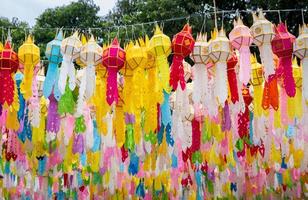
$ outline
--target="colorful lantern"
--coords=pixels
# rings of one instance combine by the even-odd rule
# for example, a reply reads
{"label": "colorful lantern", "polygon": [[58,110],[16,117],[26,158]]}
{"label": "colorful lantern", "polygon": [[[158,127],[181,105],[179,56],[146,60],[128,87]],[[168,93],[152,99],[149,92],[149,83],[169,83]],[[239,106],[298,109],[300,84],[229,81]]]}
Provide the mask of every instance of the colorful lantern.
{"label": "colorful lantern", "polygon": [[280,69],[283,71],[282,76],[283,74],[284,87],[288,96],[293,97],[295,96],[296,89],[295,88],[295,84],[292,71],[292,62],[293,44],[295,40],[295,36],[294,36],[288,32],[286,25],[284,23],[280,23],[275,29],[276,34],[272,41],[272,47],[273,53],[277,55],[279,59],[279,64],[278,69]]}
{"label": "colorful lantern", "polygon": [[300,28],[300,34],[296,40],[294,44],[294,55],[301,59],[302,61],[302,69],[303,85],[302,83],[303,91],[303,96],[307,102],[308,100],[308,50],[307,52],[308,46],[308,28],[306,24],[305,24],[301,27]]}
{"label": "colorful lantern", "polygon": [[205,105],[204,101],[205,97],[208,93],[207,88],[208,90],[207,84],[208,86],[208,74],[206,64],[210,61],[209,52],[208,50],[209,44],[207,41],[207,35],[205,34],[199,33],[197,37],[191,57],[195,63],[193,69],[193,77],[194,81],[193,88],[194,86],[193,93],[193,100],[195,104],[203,102],[202,103]]}
{"label": "colorful lantern", "polygon": [[150,54],[154,56],[155,58],[155,65],[158,69],[159,70],[161,83],[163,84],[162,86],[165,91],[169,91],[169,77],[170,79],[169,70],[169,66],[167,58],[170,55],[171,51],[171,42],[169,37],[164,34],[163,33],[160,29],[158,25],[156,25],[156,28],[153,36],[150,40],[148,49]]}
{"label": "colorful lantern", "polygon": [[254,12],[253,15],[253,19],[254,23],[251,28],[250,27],[252,33],[253,39],[253,41],[259,48],[261,58],[264,69],[265,76],[266,80],[267,80],[270,75],[275,74],[275,70],[274,63],[273,54],[271,46],[271,42],[275,34],[273,28],[273,24],[266,19],[265,18],[263,13],[260,9],[258,17]]}
{"label": "colorful lantern", "polygon": [[83,73],[79,89],[79,93],[77,107],[77,114],[80,115],[82,114],[84,99],[89,99],[93,94],[95,86],[95,66],[101,63],[102,59],[102,48],[98,45],[94,39],[93,35],[92,35],[88,42],[81,49],[80,54],[80,58],[81,62],[85,64],[86,66],[83,72]]}
{"label": "colorful lantern", "polygon": [[17,55],[12,49],[9,41],[7,41],[4,48],[0,53],[0,105],[4,105],[6,102],[9,106],[13,103],[14,97],[14,81],[12,77],[12,73],[15,73],[17,70],[19,65],[18,61],[18,57]]}
{"label": "colorful lantern", "polygon": [[40,59],[40,52],[39,48],[35,45],[33,41],[32,36],[29,35],[27,39],[24,43],[19,49],[18,51],[18,55],[20,63],[24,65],[24,78],[22,82],[21,89],[25,99],[28,100],[32,95],[32,87],[31,89],[34,71],[34,67],[39,63]]}
{"label": "colorful lantern", "polygon": [[249,48],[252,43],[253,39],[249,28],[243,24],[243,23],[240,17],[239,16],[237,20],[238,21],[234,20],[234,27],[232,31],[230,32],[229,37],[233,47],[239,50],[239,68],[240,66],[239,75],[239,80],[246,85],[249,81],[251,72],[250,55],[250,50]]}
{"label": "colorful lantern", "polygon": [[112,43],[108,48],[103,51],[103,55],[102,60],[103,64],[107,69],[107,74],[108,72],[107,79],[107,89],[106,93],[107,99],[108,104],[110,105],[114,102],[118,103],[118,95],[117,80],[117,76],[118,70],[120,70],[124,65],[126,55],[125,52],[120,46],[117,38],[114,38],[113,42]]}
{"label": "colorful lantern", "polygon": [[192,30],[188,23],[183,28],[181,32],[177,33],[173,38],[172,43],[172,47],[174,55],[173,56],[173,61],[171,66],[170,79],[170,84],[175,91],[177,89],[178,81],[180,84],[183,91],[185,88],[186,83],[184,79],[183,59],[191,53],[194,47],[194,43],[195,43],[194,39],[192,35]]}
{"label": "colorful lantern", "polygon": [[214,33],[212,37],[213,40],[210,43],[209,47],[210,53],[210,57],[215,64],[216,68],[215,81],[215,86],[214,93],[217,98],[218,98],[219,105],[224,106],[228,96],[227,69],[227,61],[231,53],[231,46],[223,28],[222,27],[216,38],[217,30],[214,30]]}
{"label": "colorful lantern", "polygon": [[69,37],[64,39],[61,44],[61,52],[63,57],[63,61],[60,70],[60,72],[58,84],[59,89],[62,94],[65,92],[66,82],[67,84],[67,78],[69,78],[69,88],[73,91],[76,85],[75,70],[74,66],[73,61],[77,59],[80,55],[79,55],[82,44],[78,36],[78,32],[76,31],[73,35]]}
{"label": "colorful lantern", "polygon": [[63,34],[62,30],[60,30],[55,39],[48,43],[46,47],[46,50],[45,54],[49,62],[47,74],[45,78],[44,84],[43,87],[43,94],[45,98],[48,98],[51,94],[54,87],[54,86],[58,87],[58,84],[56,84],[57,77],[59,76],[58,67],[58,66],[62,61],[63,58],[61,52],[61,45],[63,38]]}

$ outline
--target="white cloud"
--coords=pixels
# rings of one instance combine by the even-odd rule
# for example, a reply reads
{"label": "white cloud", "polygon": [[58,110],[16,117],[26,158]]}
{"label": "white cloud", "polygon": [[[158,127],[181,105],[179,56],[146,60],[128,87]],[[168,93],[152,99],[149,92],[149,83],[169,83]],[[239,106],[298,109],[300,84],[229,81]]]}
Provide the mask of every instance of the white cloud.
{"label": "white cloud", "polygon": [[[57,6],[60,6],[69,4],[72,0],[1,0],[0,7],[1,12],[0,15],[1,16],[11,19],[14,17],[20,18],[18,19],[28,22],[32,27],[35,23],[35,18],[41,14],[45,9],[49,8],[53,8]],[[116,0],[94,0],[94,1],[100,8],[99,15],[104,15],[115,6]],[[73,1],[77,1],[78,0],[73,0]]]}

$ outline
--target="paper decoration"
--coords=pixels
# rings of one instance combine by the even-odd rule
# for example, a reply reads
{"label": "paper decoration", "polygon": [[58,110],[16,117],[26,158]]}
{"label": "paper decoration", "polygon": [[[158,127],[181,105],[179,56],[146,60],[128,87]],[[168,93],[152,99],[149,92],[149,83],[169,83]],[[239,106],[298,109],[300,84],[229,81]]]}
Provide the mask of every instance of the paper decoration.
{"label": "paper decoration", "polygon": [[155,64],[159,71],[161,83],[162,83],[162,86],[165,91],[169,91],[169,84],[170,76],[169,65],[167,59],[171,52],[171,42],[169,37],[164,34],[163,33],[160,29],[158,25],[156,25],[155,31],[153,37],[150,39],[149,44],[149,51],[155,58]]}
{"label": "paper decoration", "polygon": [[9,41],[7,41],[3,50],[0,51],[0,103],[2,106],[6,103],[9,107],[13,102],[14,98],[14,81],[12,77],[17,70],[19,65],[18,61],[18,57],[16,53],[12,50],[11,45]]}
{"label": "paper decoration", "polygon": [[69,79],[68,84],[70,89],[73,91],[76,85],[75,70],[73,62],[79,57],[79,55],[82,44],[78,37],[78,32],[76,31],[73,35],[68,37],[64,39],[63,40],[61,44],[61,51],[63,58],[59,73],[59,77],[58,86],[61,93],[62,94],[64,93],[67,81],[67,79]]}
{"label": "paper decoration", "polygon": [[121,48],[117,38],[114,38],[113,42],[111,44],[108,48],[103,51],[103,55],[102,60],[103,64],[107,69],[107,83],[106,100],[110,106],[113,102],[117,103],[118,101],[118,97],[117,78],[117,74],[120,69],[124,66],[126,55],[125,51]]}
{"label": "paper decoration", "polygon": [[288,96],[293,97],[295,96],[296,89],[295,88],[295,84],[292,71],[292,62],[293,44],[295,41],[295,36],[294,36],[288,32],[286,25],[284,23],[280,23],[276,28],[275,26],[275,32],[276,34],[272,41],[272,45],[273,53],[274,53],[278,56],[279,60],[279,65],[277,70],[282,70],[283,81],[284,83],[284,87]]}
{"label": "paper decoration", "polygon": [[170,79],[170,84],[175,91],[177,89],[178,81],[183,91],[185,88],[184,71],[182,63],[183,59],[191,53],[194,47],[195,42],[193,37],[192,36],[192,30],[188,23],[186,24],[181,32],[177,33],[173,38],[172,43],[172,49],[174,54],[173,57],[173,61],[171,66]]}
{"label": "paper decoration", "polygon": [[308,28],[306,24],[304,24],[300,29],[300,34],[296,40],[294,44],[294,55],[295,55],[302,60],[302,68],[303,86],[303,96],[307,102],[308,99],[308,88],[307,83],[308,85],[308,79],[306,78],[308,75],[308,61],[307,57],[308,55],[306,50],[308,47]]}
{"label": "paper decoration", "polygon": [[271,42],[275,35],[274,30],[273,24],[266,19],[263,13],[261,9],[258,13],[258,17],[254,12],[253,14],[253,18],[254,24],[250,27],[253,38],[253,42],[258,46],[260,53],[261,60],[264,68],[264,71],[265,79],[268,80],[269,76],[275,73],[275,69],[274,65],[273,54],[271,46]]}
{"label": "paper decoration", "polygon": [[43,87],[43,94],[45,98],[48,98],[51,94],[53,90],[55,91],[58,86],[58,83],[56,82],[57,78],[59,75],[58,65],[62,62],[63,58],[61,52],[61,44],[63,39],[63,35],[62,28],[58,33],[54,40],[50,41],[47,45],[45,54],[49,62],[48,68]]}
{"label": "paper decoration", "polygon": [[227,37],[226,36],[225,32],[222,28],[217,34],[217,30],[214,30],[214,35],[212,36],[212,40],[209,45],[210,57],[215,64],[216,69],[215,78],[215,88],[214,93],[217,98],[220,105],[223,106],[228,96],[227,69],[227,65],[226,63],[229,57],[231,52],[231,48],[230,43]]}
{"label": "paper decoration", "polygon": [[24,65],[24,76],[21,87],[21,92],[22,92],[25,99],[28,100],[32,95],[32,87],[31,89],[33,76],[34,71],[34,67],[39,63],[40,59],[40,51],[39,49],[34,43],[31,35],[29,35],[27,39],[23,44],[20,48],[19,46],[18,52],[19,62]]}
{"label": "paper decoration", "polygon": [[242,83],[246,85],[249,81],[251,72],[250,55],[250,50],[249,48],[252,43],[253,39],[249,28],[242,23],[241,17],[238,17],[237,20],[234,20],[234,27],[232,31],[231,31],[229,35],[230,41],[233,47],[239,50],[240,55],[239,56],[239,78]]}

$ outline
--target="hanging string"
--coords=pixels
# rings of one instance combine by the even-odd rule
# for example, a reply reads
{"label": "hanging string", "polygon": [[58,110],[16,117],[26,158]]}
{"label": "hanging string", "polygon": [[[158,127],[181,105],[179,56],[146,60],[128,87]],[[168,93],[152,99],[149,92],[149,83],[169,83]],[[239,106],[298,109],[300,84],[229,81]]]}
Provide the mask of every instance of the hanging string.
{"label": "hanging string", "polygon": [[301,9],[302,20],[303,26],[305,24],[304,17],[304,11],[305,10]]}
{"label": "hanging string", "polygon": [[200,31],[201,33],[205,33],[206,31],[206,23],[207,17],[205,12],[203,19],[203,21]]}

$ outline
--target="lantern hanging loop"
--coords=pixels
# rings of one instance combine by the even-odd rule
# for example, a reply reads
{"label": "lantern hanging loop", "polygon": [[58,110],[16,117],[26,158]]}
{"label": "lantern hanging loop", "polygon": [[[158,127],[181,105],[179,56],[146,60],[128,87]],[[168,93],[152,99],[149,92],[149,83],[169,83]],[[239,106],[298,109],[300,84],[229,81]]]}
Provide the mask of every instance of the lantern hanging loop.
{"label": "lantern hanging loop", "polygon": [[189,25],[190,18],[190,15],[186,17],[186,20]]}
{"label": "lantern hanging loop", "polygon": [[163,31],[164,27],[164,22],[161,22],[160,29],[161,27],[161,31]]}
{"label": "lantern hanging loop", "polygon": [[142,33],[144,37],[146,34],[144,26],[144,23],[141,24],[142,28]]}
{"label": "lantern hanging loop", "polygon": [[125,25],[125,42],[129,42],[129,38],[127,28]]}
{"label": "lantern hanging loop", "polygon": [[221,29],[223,29],[224,17],[224,11],[222,11],[222,24]]}
{"label": "lantern hanging loop", "polygon": [[11,30],[12,29],[8,28],[8,32],[7,41],[9,41],[11,44],[12,39],[11,34]]}
{"label": "lantern hanging loop", "polygon": [[282,22],[281,18],[281,14],[279,9],[277,12],[278,12],[279,22],[280,24]]}
{"label": "lantern hanging loop", "polygon": [[217,31],[217,15],[216,6],[216,2],[217,1],[213,0],[214,12],[214,16],[215,28]]}
{"label": "lantern hanging loop", "polygon": [[119,34],[120,28],[118,25],[117,30],[117,36],[119,39]]}
{"label": "lantern hanging loop", "polygon": [[303,24],[305,24],[304,17],[304,11],[305,10],[301,9],[302,23]]}
{"label": "lantern hanging loop", "polygon": [[200,32],[206,32],[206,22],[207,18],[206,13],[204,13],[202,26],[201,27]]}
{"label": "lantern hanging loop", "polygon": [[132,25],[132,39],[135,40],[136,36],[135,38],[135,34],[134,25]]}

